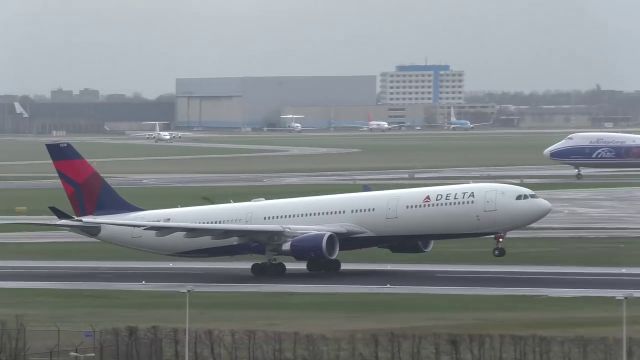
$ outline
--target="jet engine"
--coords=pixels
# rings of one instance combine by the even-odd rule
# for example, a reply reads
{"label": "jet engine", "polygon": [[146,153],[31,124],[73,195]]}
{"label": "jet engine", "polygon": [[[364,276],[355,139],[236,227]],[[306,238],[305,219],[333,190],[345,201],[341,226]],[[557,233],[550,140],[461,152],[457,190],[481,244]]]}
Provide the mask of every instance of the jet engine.
{"label": "jet engine", "polygon": [[419,241],[406,242],[402,242],[386,245],[381,247],[387,248],[393,253],[422,253],[429,252],[433,248],[434,242],[433,240],[417,240]]}
{"label": "jet engine", "polygon": [[297,260],[322,259],[335,259],[339,251],[339,242],[338,238],[335,234],[328,232],[315,232],[302,235],[294,238],[282,245],[281,252],[282,255],[288,255],[293,257]]}

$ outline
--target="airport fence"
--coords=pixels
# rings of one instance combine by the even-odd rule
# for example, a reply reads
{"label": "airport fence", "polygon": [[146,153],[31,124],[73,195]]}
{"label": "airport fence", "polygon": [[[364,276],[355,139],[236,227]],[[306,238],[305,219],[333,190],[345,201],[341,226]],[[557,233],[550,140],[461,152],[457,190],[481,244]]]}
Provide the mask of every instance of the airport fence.
{"label": "airport fence", "polygon": [[[612,360],[621,358],[621,342],[619,338],[601,337],[573,337],[526,335],[476,334],[418,334],[393,332],[321,334],[270,331],[197,329],[189,333],[189,359],[198,360],[343,360],[359,359],[384,360],[589,360]],[[103,330],[29,329],[18,321],[15,326],[0,321],[0,360],[59,359],[175,360],[184,359],[184,329],[154,327],[146,328],[128,327]],[[630,338],[628,359],[640,359],[640,339]]]}

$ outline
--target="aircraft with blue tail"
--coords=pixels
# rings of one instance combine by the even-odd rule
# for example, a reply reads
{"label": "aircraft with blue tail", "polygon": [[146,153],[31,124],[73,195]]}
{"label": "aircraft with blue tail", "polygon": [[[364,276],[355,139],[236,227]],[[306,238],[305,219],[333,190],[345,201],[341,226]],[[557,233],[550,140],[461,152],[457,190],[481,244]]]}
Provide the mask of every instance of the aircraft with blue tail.
{"label": "aircraft with blue tail", "polygon": [[58,227],[92,238],[129,248],[179,257],[209,257],[254,254],[264,256],[265,261],[252,264],[251,271],[255,276],[284,275],[287,266],[277,259],[287,256],[306,263],[308,272],[338,272],[342,265],[337,258],[340,251],[377,247],[396,253],[424,253],[431,250],[436,240],[493,236],[496,242],[493,255],[500,258],[506,254],[503,242],[506,232],[528,226],[545,217],[551,210],[551,205],[527,188],[507,184],[483,183],[427,187],[268,200],[258,199],[246,202],[150,210],[145,210],[123,199],[69,142],[46,144],[46,146],[75,215],[69,214],[55,207],[50,208],[58,220],[53,222],[39,221],[5,221],[4,224],[29,224]]}
{"label": "aircraft with blue tail", "polygon": [[467,131],[475,129],[476,126],[485,125],[490,125],[493,123],[491,122],[472,124],[470,121],[466,120],[457,119],[454,110],[453,105],[450,109],[450,118],[445,124],[445,129],[454,131],[461,130]]}

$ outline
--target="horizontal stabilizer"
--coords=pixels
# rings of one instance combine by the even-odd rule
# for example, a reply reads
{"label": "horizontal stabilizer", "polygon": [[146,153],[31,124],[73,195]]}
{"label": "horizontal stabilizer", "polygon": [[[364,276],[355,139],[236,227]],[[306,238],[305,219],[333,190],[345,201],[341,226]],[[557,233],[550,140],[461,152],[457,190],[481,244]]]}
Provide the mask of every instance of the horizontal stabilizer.
{"label": "horizontal stabilizer", "polygon": [[58,219],[63,220],[68,220],[73,219],[73,216],[72,216],[65,212],[54,206],[49,206],[48,208]]}

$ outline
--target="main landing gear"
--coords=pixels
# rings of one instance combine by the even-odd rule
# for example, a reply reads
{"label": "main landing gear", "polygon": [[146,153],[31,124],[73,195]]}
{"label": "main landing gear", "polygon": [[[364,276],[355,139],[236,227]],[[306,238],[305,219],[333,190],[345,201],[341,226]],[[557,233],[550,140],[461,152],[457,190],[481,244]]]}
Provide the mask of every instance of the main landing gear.
{"label": "main landing gear", "polygon": [[322,272],[320,271],[335,273],[339,272],[341,269],[341,262],[337,259],[309,259],[307,263],[306,267],[309,272]]}
{"label": "main landing gear", "polygon": [[496,242],[496,246],[493,250],[493,256],[496,257],[504,257],[506,254],[506,250],[503,246],[503,243],[506,236],[506,234],[502,233],[500,233],[493,236]]}
{"label": "main landing gear", "polygon": [[286,267],[284,263],[275,261],[266,261],[268,262],[254,263],[251,267],[251,272],[254,276],[258,277],[263,276],[283,276],[286,272]]}
{"label": "main landing gear", "polygon": [[582,175],[580,167],[575,167],[576,171],[576,175],[575,175],[577,180],[581,180],[583,177],[583,175]]}
{"label": "main landing gear", "polygon": [[[251,272],[255,277],[274,276],[282,276],[286,274],[287,269],[284,263],[276,261],[275,259],[271,259],[268,261],[252,264],[251,268]],[[307,261],[306,267],[309,272],[317,272],[336,273],[341,270],[341,262],[337,259],[311,259]]]}

